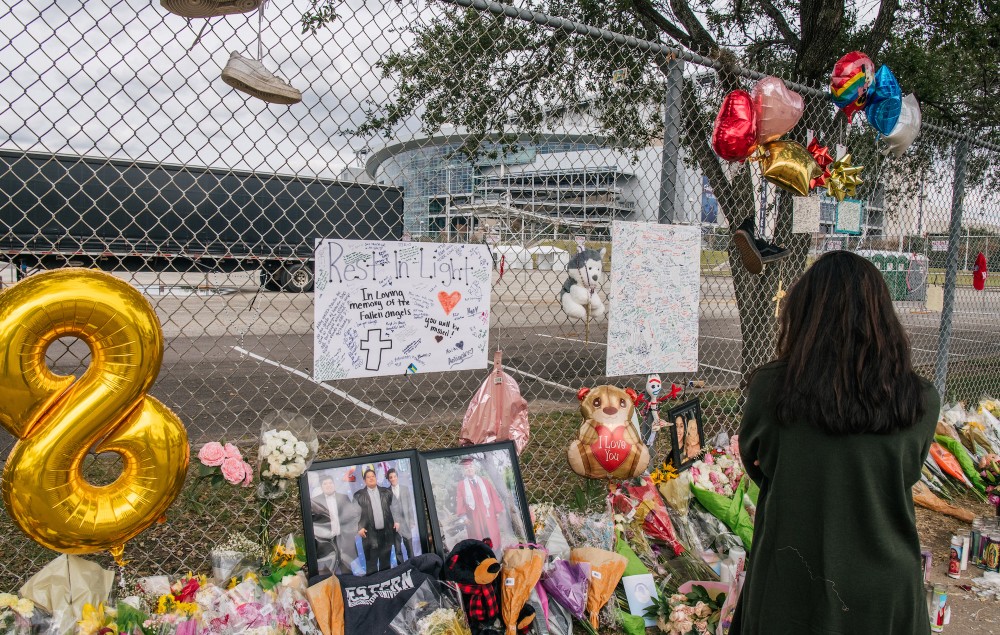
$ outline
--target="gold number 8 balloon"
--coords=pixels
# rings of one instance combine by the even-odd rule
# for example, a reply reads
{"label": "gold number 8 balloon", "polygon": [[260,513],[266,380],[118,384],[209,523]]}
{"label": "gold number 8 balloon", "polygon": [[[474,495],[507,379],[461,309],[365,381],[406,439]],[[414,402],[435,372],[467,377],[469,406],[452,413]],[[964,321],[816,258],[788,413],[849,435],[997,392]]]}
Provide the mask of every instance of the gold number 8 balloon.
{"label": "gold number 8 balloon", "polygon": [[[2,479],[2,497],[13,520],[30,538],[55,551],[78,554],[109,550],[118,558],[125,543],[161,517],[182,488],[189,460],[189,449],[185,427],[175,414],[147,393],[158,375],[164,350],[161,326],[149,302],[133,287],[109,274],[83,269],[65,269],[33,275],[0,294],[0,424],[19,439],[6,461]],[[46,362],[46,350],[57,338],[77,337],[89,346],[92,362],[80,378],[53,374]],[[97,486],[85,480],[82,470],[84,458],[90,450],[120,454],[123,465],[121,474],[109,485]]]}

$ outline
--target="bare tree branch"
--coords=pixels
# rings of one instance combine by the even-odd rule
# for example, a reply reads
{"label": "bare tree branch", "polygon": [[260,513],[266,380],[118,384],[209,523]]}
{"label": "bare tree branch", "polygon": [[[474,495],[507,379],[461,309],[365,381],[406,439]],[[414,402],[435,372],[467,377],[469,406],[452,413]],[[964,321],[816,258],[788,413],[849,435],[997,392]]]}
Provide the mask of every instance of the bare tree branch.
{"label": "bare tree branch", "polygon": [[864,49],[873,60],[877,58],[888,37],[895,20],[896,14],[900,6],[899,0],[882,0],[880,4],[878,15],[873,23],[865,44]]}
{"label": "bare tree branch", "polygon": [[653,24],[661,31],[672,39],[686,47],[690,48],[693,43],[691,36],[669,20],[653,6],[651,0],[633,0],[633,6],[636,13],[640,18],[644,18]]}
{"label": "bare tree branch", "polygon": [[670,0],[670,8],[691,36],[693,46],[689,46],[692,50],[707,55],[715,55],[719,49],[718,44],[691,9],[687,0]]}
{"label": "bare tree branch", "polygon": [[801,41],[789,24],[780,9],[770,0],[760,0],[762,8],[766,14],[771,20],[783,38],[785,43],[791,48],[798,51],[801,46]]}

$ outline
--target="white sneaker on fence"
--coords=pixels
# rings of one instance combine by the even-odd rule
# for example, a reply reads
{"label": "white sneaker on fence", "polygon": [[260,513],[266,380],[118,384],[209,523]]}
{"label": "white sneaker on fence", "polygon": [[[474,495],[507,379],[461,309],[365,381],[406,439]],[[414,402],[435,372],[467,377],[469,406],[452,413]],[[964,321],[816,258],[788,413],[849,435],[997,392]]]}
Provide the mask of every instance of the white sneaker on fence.
{"label": "white sneaker on fence", "polygon": [[263,4],[264,0],[160,0],[161,7],[172,13],[187,18],[208,18],[233,14],[248,13],[257,9]]}
{"label": "white sneaker on fence", "polygon": [[232,52],[229,60],[221,74],[223,81],[230,86],[245,93],[271,103],[284,104],[288,105],[300,102],[302,98],[301,92],[269,72],[259,61],[242,56],[236,52]]}

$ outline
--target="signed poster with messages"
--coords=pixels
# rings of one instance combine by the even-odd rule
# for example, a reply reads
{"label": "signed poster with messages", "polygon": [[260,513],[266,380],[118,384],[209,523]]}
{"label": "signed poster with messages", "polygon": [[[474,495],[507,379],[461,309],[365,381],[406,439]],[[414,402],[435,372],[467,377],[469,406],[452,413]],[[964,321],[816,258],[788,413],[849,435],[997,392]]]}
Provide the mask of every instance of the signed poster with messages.
{"label": "signed poster with messages", "polygon": [[451,244],[330,239],[319,241],[316,252],[316,277],[314,339],[314,379],[325,380],[486,368],[492,261],[485,245]]}

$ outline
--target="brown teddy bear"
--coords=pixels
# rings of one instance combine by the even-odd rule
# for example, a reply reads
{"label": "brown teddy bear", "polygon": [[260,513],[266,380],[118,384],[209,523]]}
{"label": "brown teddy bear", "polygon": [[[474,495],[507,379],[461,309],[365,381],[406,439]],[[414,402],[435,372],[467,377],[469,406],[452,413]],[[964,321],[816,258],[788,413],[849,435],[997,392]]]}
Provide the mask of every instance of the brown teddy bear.
{"label": "brown teddy bear", "polygon": [[615,386],[605,385],[592,389],[582,388],[577,395],[581,402],[580,411],[584,418],[578,438],[569,445],[568,460],[573,471],[582,476],[593,478],[613,478],[622,479],[634,477],[644,473],[649,461],[649,452],[632,423],[634,408],[634,400],[623,390]]}

